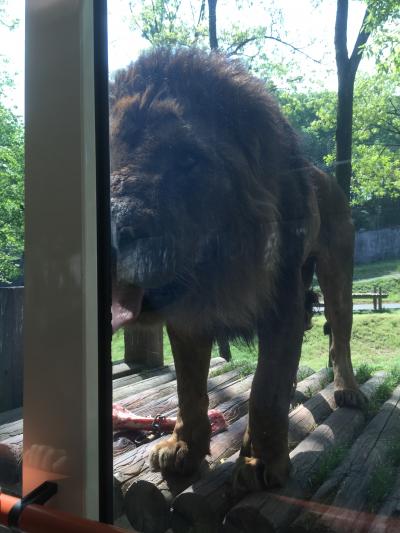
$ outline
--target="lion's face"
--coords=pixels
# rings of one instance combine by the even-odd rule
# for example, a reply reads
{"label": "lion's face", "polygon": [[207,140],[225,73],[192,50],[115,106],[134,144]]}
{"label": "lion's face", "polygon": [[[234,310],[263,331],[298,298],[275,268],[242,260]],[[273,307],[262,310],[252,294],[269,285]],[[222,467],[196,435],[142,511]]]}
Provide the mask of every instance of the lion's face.
{"label": "lion's face", "polygon": [[229,172],[229,163],[223,156],[223,144],[219,142],[216,130],[203,127],[201,117],[193,116],[173,98],[150,98],[146,92],[123,98],[114,105],[111,116],[112,206],[113,244],[116,255],[116,284],[130,294],[128,300],[132,300],[132,286],[145,290],[142,308],[158,310],[175,301],[201,277],[207,277],[210,269],[218,269],[219,260],[229,253],[229,237],[234,219],[234,189]]}

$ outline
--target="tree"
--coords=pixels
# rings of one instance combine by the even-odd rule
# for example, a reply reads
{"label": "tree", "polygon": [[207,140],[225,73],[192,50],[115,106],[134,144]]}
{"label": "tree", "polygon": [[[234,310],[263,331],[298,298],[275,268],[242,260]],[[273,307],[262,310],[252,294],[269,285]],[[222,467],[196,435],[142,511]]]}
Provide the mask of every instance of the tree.
{"label": "tree", "polygon": [[19,119],[9,110],[0,103],[0,228],[0,282],[10,282],[20,274],[20,262],[23,252],[24,244],[24,146],[23,127]]}
{"label": "tree", "polygon": [[338,96],[336,138],[336,174],[337,180],[349,198],[352,172],[352,132],[353,110],[354,86],[356,74],[362,57],[365,46],[372,32],[389,20],[397,17],[400,12],[397,0],[370,0],[367,5],[363,21],[352,52],[349,57],[347,45],[348,0],[337,0],[337,7],[335,27],[335,46],[338,82]]}
{"label": "tree", "polygon": [[[20,273],[20,262],[22,257],[24,245],[24,135],[23,125],[20,119],[2,103],[5,88],[14,85],[8,74],[0,70],[0,283],[12,282]],[[0,24],[11,30],[15,28],[18,21],[9,19],[5,0],[0,0]],[[0,55],[0,61],[5,61],[4,57]]]}
{"label": "tree", "polygon": [[152,46],[165,45],[174,46],[178,45],[185,46],[206,46],[208,34],[207,25],[205,19],[205,0],[202,0],[200,4],[191,1],[187,2],[182,2],[182,0],[145,0],[140,3],[130,2],[130,8],[132,15],[132,24],[134,29],[139,30],[143,38],[147,40]]}

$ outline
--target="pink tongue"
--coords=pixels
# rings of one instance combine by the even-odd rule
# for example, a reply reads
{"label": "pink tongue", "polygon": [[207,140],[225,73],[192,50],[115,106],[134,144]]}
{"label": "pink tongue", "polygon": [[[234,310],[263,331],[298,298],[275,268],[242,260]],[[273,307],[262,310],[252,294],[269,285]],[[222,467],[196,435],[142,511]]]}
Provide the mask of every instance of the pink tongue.
{"label": "pink tongue", "polygon": [[112,306],[111,308],[112,312],[112,329],[113,333],[125,325],[134,322],[140,314],[144,290],[140,288],[134,287],[128,289],[125,291],[113,291]]}

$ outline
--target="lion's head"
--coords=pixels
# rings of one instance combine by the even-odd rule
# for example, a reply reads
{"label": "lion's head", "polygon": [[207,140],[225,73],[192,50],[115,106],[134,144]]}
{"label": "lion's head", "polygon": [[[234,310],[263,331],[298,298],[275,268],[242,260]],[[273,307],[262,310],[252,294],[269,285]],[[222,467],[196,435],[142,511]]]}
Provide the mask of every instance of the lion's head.
{"label": "lion's head", "polygon": [[258,273],[268,254],[266,233],[270,235],[270,246],[274,238],[272,229],[277,219],[277,175],[288,166],[288,161],[282,161],[277,146],[292,143],[292,133],[261,82],[248,74],[242,66],[217,54],[207,54],[199,51],[158,49],[143,55],[127,69],[118,73],[111,90],[111,148],[112,180],[111,188],[114,247],[116,255],[115,288],[115,328],[134,318],[178,312],[181,303],[185,302],[186,313],[214,312],[214,319],[230,312],[228,306],[235,307],[235,314],[254,315],[257,298],[251,285],[259,284]]}

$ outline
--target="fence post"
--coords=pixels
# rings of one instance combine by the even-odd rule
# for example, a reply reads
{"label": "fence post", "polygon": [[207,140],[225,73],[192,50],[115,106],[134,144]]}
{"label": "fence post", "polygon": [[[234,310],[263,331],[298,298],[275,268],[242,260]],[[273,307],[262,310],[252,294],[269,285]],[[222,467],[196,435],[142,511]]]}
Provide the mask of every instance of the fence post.
{"label": "fence post", "polygon": [[163,365],[163,326],[159,325],[144,329],[139,326],[133,325],[125,327],[124,332],[125,349],[124,358],[125,363],[129,365],[143,365],[146,367],[157,367]]}
{"label": "fence post", "polygon": [[378,305],[378,310],[381,311],[382,311],[382,289],[383,288],[379,287]]}
{"label": "fence post", "polygon": [[378,306],[377,305],[377,292],[378,290],[376,286],[375,286],[373,290],[374,294],[373,299],[373,305],[374,311],[376,311]]}
{"label": "fence post", "polygon": [[22,406],[23,372],[23,311],[24,291],[24,287],[0,287],[0,412],[13,409]]}

